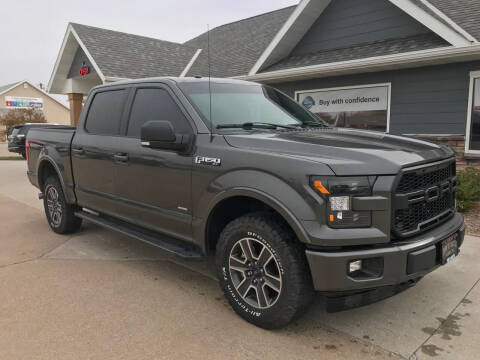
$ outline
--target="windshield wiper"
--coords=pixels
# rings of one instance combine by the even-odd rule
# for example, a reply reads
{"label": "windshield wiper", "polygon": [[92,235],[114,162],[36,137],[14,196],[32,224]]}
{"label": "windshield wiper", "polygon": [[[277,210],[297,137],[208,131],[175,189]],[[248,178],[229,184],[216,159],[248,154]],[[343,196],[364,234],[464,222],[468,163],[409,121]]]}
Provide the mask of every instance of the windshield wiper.
{"label": "windshield wiper", "polygon": [[257,122],[245,122],[247,123],[237,124],[221,124],[216,126],[217,129],[239,128],[244,129],[250,129],[254,128],[265,129],[275,129],[279,128],[288,129],[295,129],[299,128],[297,126],[289,125],[283,125],[271,123]]}
{"label": "windshield wiper", "polygon": [[315,127],[330,128],[330,125],[320,122],[305,122],[300,126],[305,127]]}

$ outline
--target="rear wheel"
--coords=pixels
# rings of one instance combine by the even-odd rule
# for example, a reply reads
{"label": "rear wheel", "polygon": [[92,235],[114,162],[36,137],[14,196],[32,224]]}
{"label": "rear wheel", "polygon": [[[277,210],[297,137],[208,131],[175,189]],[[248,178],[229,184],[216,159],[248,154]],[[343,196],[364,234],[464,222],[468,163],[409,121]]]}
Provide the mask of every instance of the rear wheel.
{"label": "rear wheel", "polygon": [[71,233],[77,231],[80,227],[82,223],[82,219],[75,216],[74,214],[76,207],[66,202],[62,187],[57,177],[53,176],[49,176],[45,182],[44,191],[44,208],[49,225],[54,232],[61,234]]}
{"label": "rear wheel", "polygon": [[234,310],[246,320],[262,328],[271,329],[283,327],[301,315],[308,307],[313,297],[313,288],[303,249],[296,239],[292,231],[276,216],[266,213],[255,213],[243,216],[233,221],[226,226],[221,235],[217,247],[217,269],[221,287]]}

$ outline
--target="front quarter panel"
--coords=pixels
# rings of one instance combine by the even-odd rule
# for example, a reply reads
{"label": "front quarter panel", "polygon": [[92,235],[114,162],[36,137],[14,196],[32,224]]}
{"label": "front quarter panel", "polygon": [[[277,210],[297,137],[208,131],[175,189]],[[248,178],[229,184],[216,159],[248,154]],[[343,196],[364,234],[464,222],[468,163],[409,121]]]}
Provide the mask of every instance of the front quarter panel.
{"label": "front quarter panel", "polygon": [[301,241],[308,242],[308,238],[303,231],[300,221],[309,220],[313,221],[318,218],[318,212],[321,207],[309,186],[309,175],[333,175],[332,171],[325,165],[280,154],[246,149],[240,149],[229,146],[221,135],[199,135],[197,142],[196,155],[219,160],[219,165],[200,163],[194,163],[192,174],[192,196],[195,238],[202,248],[204,244],[206,224],[209,214],[215,206],[223,200],[235,196],[247,196],[262,201],[279,212],[292,227]]}

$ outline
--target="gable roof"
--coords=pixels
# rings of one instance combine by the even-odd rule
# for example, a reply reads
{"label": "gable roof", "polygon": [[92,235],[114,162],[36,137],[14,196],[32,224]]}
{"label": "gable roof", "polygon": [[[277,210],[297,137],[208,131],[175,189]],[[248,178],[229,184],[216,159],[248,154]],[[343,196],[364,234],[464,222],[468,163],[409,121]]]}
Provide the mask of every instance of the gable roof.
{"label": "gable roof", "polygon": [[159,76],[179,76],[198,49],[188,46],[172,42],[89,26],[70,23],[105,77],[132,78],[139,78]]}
{"label": "gable roof", "polygon": [[477,0],[428,0],[428,2],[434,6],[455,22],[457,24],[471,35],[478,40],[480,40],[480,2]]}
{"label": "gable roof", "polygon": [[9,90],[14,88],[22,83],[23,81],[19,82],[17,82],[5,85],[0,86],[0,95]]}
{"label": "gable roof", "polygon": [[36,86],[30,82],[26,80],[24,80],[6,85],[0,86],[0,95],[2,95],[7,92],[14,89],[19,86],[25,83],[26,83],[31,87],[40,92],[44,95],[48,97],[66,109],[69,110],[69,108],[53,97],[45,91]]}
{"label": "gable roof", "polygon": [[[308,30],[330,4],[332,0],[302,0],[290,17],[284,24],[280,30],[249,72],[250,77],[262,71],[285,58],[289,56],[297,43],[301,40]],[[466,38],[465,34],[458,31],[446,21],[442,19],[430,9],[424,6],[420,7],[415,1],[422,3],[427,0],[383,0],[389,1],[429,29],[434,33],[452,45],[458,47],[471,45],[471,39]]]}
{"label": "gable roof", "polygon": [[[231,77],[247,74],[251,68],[268,45],[297,6],[291,6],[285,8],[266,13],[217,27],[210,31],[210,49],[211,75],[217,77]],[[196,75],[207,76],[209,71],[208,66],[208,32],[184,43],[184,45],[194,48],[204,49],[186,76],[194,76]]]}
{"label": "gable roof", "polygon": [[[216,77],[235,77],[257,80],[269,78],[269,73],[275,73],[275,77],[280,77],[283,70],[299,72],[303,68],[328,67],[338,65],[345,69],[351,66],[365,69],[363,64],[371,59],[379,67],[383,60],[389,64],[408,58],[421,60],[421,64],[437,62],[436,55],[445,54],[445,61],[469,59],[474,55],[478,57],[477,39],[480,39],[480,9],[477,0],[382,0],[391,3],[429,29],[432,33],[360,44],[343,49],[333,49],[293,56],[292,51],[314,23],[333,0],[301,0],[298,5],[273,11],[217,27],[182,44],[73,23],[69,24],[49,85],[49,90],[71,92],[71,87],[90,86],[88,81],[83,81],[84,85],[70,84],[65,88],[61,88],[69,79],[67,66],[80,46],[96,71],[89,80],[102,82],[137,78],[161,76],[205,76],[209,74]],[[210,52],[207,44],[210,36]],[[463,50],[470,47],[470,52]]]}

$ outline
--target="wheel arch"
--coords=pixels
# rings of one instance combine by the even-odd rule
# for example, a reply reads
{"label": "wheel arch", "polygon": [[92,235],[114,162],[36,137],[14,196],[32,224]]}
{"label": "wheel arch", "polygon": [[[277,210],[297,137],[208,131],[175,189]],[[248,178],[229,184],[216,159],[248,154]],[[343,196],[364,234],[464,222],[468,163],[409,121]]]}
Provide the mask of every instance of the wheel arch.
{"label": "wheel arch", "polygon": [[58,166],[53,159],[45,155],[40,158],[38,162],[37,174],[38,180],[39,189],[43,192],[45,182],[49,175],[53,175],[58,178],[62,187],[64,194],[66,194],[66,190],[64,182],[62,177],[61,172]]}
{"label": "wheel arch", "polygon": [[[263,210],[273,212],[279,216],[291,229],[295,234],[300,242],[305,243],[309,242],[308,236],[300,222],[290,210],[282,203],[270,195],[260,190],[248,188],[238,187],[224,192],[217,195],[208,210],[208,216],[204,224],[202,231],[203,239],[202,243],[205,253],[213,254],[219,235],[228,222],[241,215],[251,212]],[[233,204],[239,204],[246,207],[239,210],[227,213],[232,217],[224,215],[226,214],[223,210]]]}

